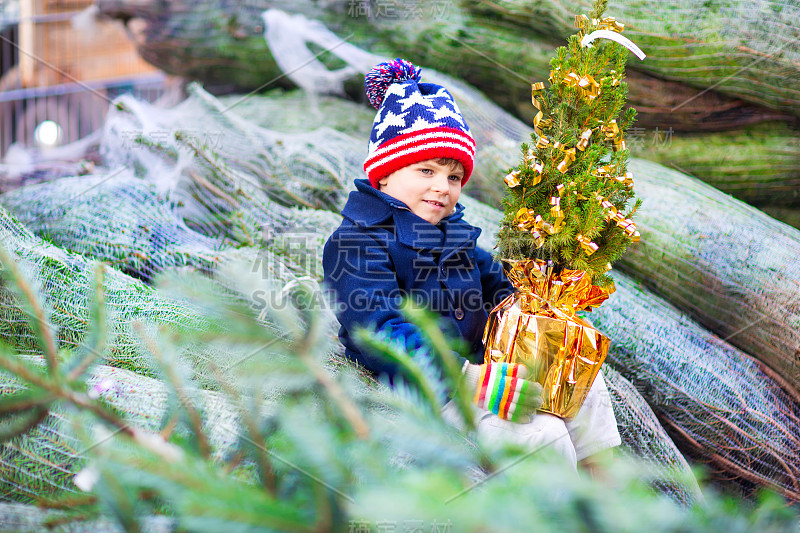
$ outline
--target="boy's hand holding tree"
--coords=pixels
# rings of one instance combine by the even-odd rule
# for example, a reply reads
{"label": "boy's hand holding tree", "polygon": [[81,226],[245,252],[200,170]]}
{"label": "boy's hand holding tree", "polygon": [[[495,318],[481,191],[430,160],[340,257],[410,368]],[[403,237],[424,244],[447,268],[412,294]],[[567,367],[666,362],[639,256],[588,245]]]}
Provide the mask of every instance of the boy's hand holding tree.
{"label": "boy's hand holding tree", "polygon": [[506,420],[524,423],[529,422],[533,413],[543,405],[542,387],[539,383],[526,379],[530,374],[528,368],[522,364],[512,363],[499,363],[493,362],[480,365],[465,362],[462,370],[468,391],[474,391],[473,402],[478,407],[489,411]]}

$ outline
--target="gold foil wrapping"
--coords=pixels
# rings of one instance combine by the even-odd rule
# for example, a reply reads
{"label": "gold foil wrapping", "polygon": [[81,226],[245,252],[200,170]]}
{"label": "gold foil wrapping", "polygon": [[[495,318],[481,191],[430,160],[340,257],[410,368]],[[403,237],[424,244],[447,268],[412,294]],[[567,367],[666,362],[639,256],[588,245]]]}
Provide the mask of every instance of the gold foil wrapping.
{"label": "gold foil wrapping", "polygon": [[572,418],[579,410],[608,352],[609,339],[575,314],[579,310],[600,305],[613,292],[593,285],[584,271],[565,270],[556,275],[540,261],[513,261],[508,277],[518,290],[491,311],[484,334],[485,362],[524,363],[531,368],[531,379],[542,385],[544,401],[541,410],[564,418]]}

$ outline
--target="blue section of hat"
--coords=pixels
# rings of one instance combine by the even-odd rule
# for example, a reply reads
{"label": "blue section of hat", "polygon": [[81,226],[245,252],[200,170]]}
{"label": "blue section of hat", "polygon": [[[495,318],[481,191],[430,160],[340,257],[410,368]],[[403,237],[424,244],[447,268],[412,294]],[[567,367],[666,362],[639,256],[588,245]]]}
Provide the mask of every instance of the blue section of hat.
{"label": "blue section of hat", "polygon": [[469,133],[469,129],[451,95],[443,86],[429,83],[418,83],[412,79],[389,85],[374,121],[370,139],[370,152],[374,149],[397,136],[423,129],[442,127],[452,128]]}

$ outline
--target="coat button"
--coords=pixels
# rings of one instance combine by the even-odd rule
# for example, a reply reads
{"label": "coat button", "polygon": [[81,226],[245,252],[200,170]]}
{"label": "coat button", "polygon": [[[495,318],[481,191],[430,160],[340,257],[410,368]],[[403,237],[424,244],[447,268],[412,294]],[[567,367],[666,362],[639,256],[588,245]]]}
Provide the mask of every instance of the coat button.
{"label": "coat button", "polygon": [[458,309],[455,309],[454,315],[457,320],[462,320],[464,317],[464,311],[460,308],[456,308]]}

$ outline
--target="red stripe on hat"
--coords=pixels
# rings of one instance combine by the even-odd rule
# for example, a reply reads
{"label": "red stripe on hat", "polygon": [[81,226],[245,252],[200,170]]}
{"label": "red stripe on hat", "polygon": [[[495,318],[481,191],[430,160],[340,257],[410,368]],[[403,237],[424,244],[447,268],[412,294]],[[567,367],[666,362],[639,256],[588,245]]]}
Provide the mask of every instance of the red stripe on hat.
{"label": "red stripe on hat", "polygon": [[424,138],[415,139],[410,142],[400,145],[392,146],[390,150],[381,151],[369,156],[365,162],[365,170],[369,171],[374,168],[385,165],[391,161],[394,157],[403,157],[409,154],[425,149],[441,148],[444,149],[450,148],[465,152],[471,160],[474,156],[474,149],[470,146],[465,144],[459,139],[444,137],[428,136]]}
{"label": "red stripe on hat", "polygon": [[364,168],[373,186],[377,186],[379,180],[395,171],[415,163],[429,159],[450,158],[460,161],[464,168],[464,177],[462,181],[462,185],[467,182],[472,172],[474,164],[475,143],[471,136],[459,130],[441,127],[416,131],[396,137],[385,143],[368,156],[364,164]]}
{"label": "red stripe on hat", "polygon": [[457,129],[446,127],[434,127],[415,131],[393,137],[382,144],[369,154],[370,159],[379,154],[384,155],[387,151],[396,149],[397,146],[410,143],[422,138],[449,138],[459,142],[462,142],[473,151],[475,147],[475,140],[467,133]]}
{"label": "red stripe on hat", "polygon": [[465,173],[462,185],[466,182],[472,171],[473,159],[469,153],[464,150],[462,146],[452,143],[423,143],[391,155],[370,166],[366,169],[371,181],[375,182],[397,170],[418,162],[431,159],[446,158],[452,158],[458,161],[463,165]]}
{"label": "red stripe on hat", "polygon": [[470,136],[460,131],[449,128],[436,128],[416,131],[393,138],[379,146],[374,151],[369,153],[365,165],[372,163],[391,156],[391,154],[408,149],[421,144],[438,142],[458,144],[471,154],[475,153],[475,142]]}
{"label": "red stripe on hat", "polygon": [[382,166],[389,162],[393,157],[402,156],[417,150],[426,145],[435,145],[450,146],[465,151],[471,159],[475,153],[474,141],[460,132],[456,134],[448,131],[434,130],[414,132],[387,142],[382,145],[372,153],[369,154],[365,163],[365,170],[370,171],[369,167]]}

